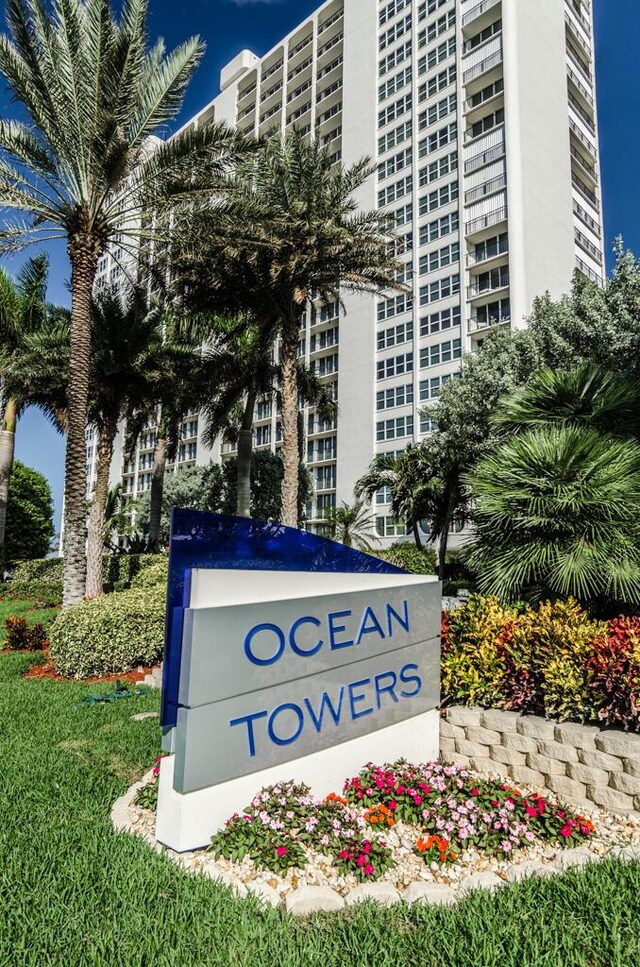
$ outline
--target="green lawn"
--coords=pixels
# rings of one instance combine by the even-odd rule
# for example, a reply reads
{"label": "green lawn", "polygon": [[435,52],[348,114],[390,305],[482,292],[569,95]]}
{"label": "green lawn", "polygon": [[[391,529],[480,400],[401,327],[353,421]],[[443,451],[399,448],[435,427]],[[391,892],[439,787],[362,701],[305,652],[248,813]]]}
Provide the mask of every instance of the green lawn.
{"label": "green lawn", "polygon": [[34,657],[23,655],[0,655],[0,707],[3,719],[0,752],[0,967],[109,965],[115,967],[339,967],[636,967],[640,962],[640,865],[609,862],[589,871],[573,872],[553,881],[534,881],[503,889],[496,896],[474,895],[453,909],[412,908],[380,909],[366,905],[338,915],[320,915],[298,922],[279,911],[263,911],[252,901],[241,901],[203,877],[186,874],[131,836],[113,833],[108,819],[111,802],[150,766],[159,749],[158,720],[131,721],[133,712],[158,708],[157,693],[105,705],[75,705],[84,696],[110,687],[19,678]]}
{"label": "green lawn", "polygon": [[4,626],[5,621],[9,616],[25,617],[29,625],[40,623],[46,627],[50,624],[56,614],[56,609],[44,607],[36,601],[6,598],[0,598],[0,643],[4,641],[6,634]]}

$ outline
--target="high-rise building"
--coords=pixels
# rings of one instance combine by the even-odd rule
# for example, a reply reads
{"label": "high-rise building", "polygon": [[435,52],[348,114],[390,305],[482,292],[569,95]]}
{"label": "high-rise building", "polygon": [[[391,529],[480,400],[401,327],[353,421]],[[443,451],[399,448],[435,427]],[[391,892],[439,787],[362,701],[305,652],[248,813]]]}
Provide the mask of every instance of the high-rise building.
{"label": "high-rise building", "polygon": [[[300,355],[335,388],[339,409],[337,425],[323,423],[312,409],[305,412],[307,458],[315,486],[309,521],[317,520],[338,500],[351,501],[355,483],[377,452],[398,451],[431,431],[420,410],[459,372],[462,355],[477,348],[492,329],[523,326],[535,297],[547,291],[555,298],[569,290],[574,269],[601,283],[604,271],[591,0],[329,0],[263,57],[244,50],[221,71],[220,94],[189,122],[189,126],[224,120],[257,135],[294,126],[324,141],[335,160],[348,165],[368,154],[378,170],[360,191],[358,200],[364,208],[382,208],[395,214],[403,281],[412,286],[412,295],[345,295],[344,305],[320,305],[307,314],[300,336]],[[258,447],[277,447],[280,429],[275,404],[266,399],[258,408],[254,439]],[[392,518],[387,494],[380,492],[375,506],[378,534],[393,539],[405,531]],[[195,432],[194,459],[200,463],[226,456],[229,447],[205,451]],[[140,463],[130,476],[134,490],[146,471]]]}

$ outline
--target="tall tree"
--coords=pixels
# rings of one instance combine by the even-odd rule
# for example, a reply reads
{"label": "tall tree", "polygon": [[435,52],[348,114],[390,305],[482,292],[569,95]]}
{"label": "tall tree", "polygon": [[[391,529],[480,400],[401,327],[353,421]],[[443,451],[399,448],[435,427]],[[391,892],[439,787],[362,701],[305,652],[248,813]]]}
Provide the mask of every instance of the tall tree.
{"label": "tall tree", "polygon": [[373,516],[365,501],[357,499],[352,506],[344,502],[339,506],[328,511],[325,517],[325,522],[322,526],[323,535],[350,547],[366,552],[370,552],[372,543],[378,543],[379,539],[375,533]]}
{"label": "tall tree", "polygon": [[[48,258],[44,255],[40,255],[27,261],[14,281],[4,270],[0,269],[0,353],[4,362],[0,364],[0,378],[5,367],[22,352],[24,339],[30,334],[41,330],[48,322],[46,295],[48,271]],[[4,409],[0,434],[0,548],[4,546],[9,482],[14,457],[16,425],[25,401],[9,392],[4,384]]]}
{"label": "tall tree", "polygon": [[[141,217],[144,209],[151,205],[161,213],[165,205],[212,188],[213,179],[226,165],[239,141],[226,128],[212,124],[185,129],[166,143],[151,139],[155,132],[175,116],[192,73],[203,53],[203,44],[195,37],[167,55],[162,40],[150,49],[146,32],[147,0],[124,0],[118,19],[107,0],[53,0],[50,11],[38,0],[7,0],[7,34],[0,35],[0,69],[14,97],[28,113],[30,123],[0,120],[0,206],[31,216],[26,221],[17,219],[0,228],[0,251],[11,251],[38,240],[65,238],[71,266],[71,345],[67,449],[65,465],[64,576],[64,605],[83,600],[86,575],[85,543],[86,531],[85,504],[86,458],[85,447],[91,352],[91,296],[100,256],[115,238],[122,249],[138,254],[136,244],[168,224],[166,219]],[[208,159],[206,169],[198,163]]]}
{"label": "tall tree", "polygon": [[228,292],[228,279],[235,273],[238,307],[254,312],[260,323],[269,327],[272,342],[278,341],[282,391],[283,523],[296,527],[298,474],[298,349],[301,320],[316,297],[335,302],[343,291],[374,292],[402,288],[395,279],[400,268],[392,252],[389,217],[377,211],[359,211],[354,194],[375,171],[366,158],[347,168],[333,163],[328,149],[296,131],[270,138],[248,163],[241,165],[232,181],[227,206],[199,210],[180,235],[182,252],[178,262],[185,297],[202,308]]}
{"label": "tall tree", "polygon": [[6,539],[4,553],[6,562],[45,557],[49,551],[54,534],[53,507],[50,487],[45,477],[40,473],[24,465],[19,461],[14,461],[9,490],[9,512],[7,518]]}

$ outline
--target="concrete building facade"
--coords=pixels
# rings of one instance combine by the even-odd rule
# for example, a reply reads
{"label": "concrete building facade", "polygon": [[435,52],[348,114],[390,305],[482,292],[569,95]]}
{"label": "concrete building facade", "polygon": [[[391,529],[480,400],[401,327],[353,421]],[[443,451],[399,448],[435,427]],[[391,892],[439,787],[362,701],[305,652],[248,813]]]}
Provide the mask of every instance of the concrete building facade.
{"label": "concrete building facade", "polygon": [[[379,207],[395,214],[403,281],[412,287],[412,295],[345,296],[343,305],[317,306],[307,314],[300,336],[300,355],[331,386],[340,407],[336,425],[323,423],[312,408],[305,411],[306,455],[316,490],[307,512],[312,527],[336,501],[352,501],[354,485],[376,453],[401,450],[431,431],[421,411],[459,371],[463,354],[478,348],[487,334],[498,327],[523,327],[535,297],[547,291],[556,298],[567,292],[576,269],[600,284],[604,275],[602,208],[599,171],[592,0],[329,0],[263,57],[244,50],[221,71],[221,93],[188,123],[194,126],[221,119],[257,135],[294,126],[324,141],[336,162],[348,165],[368,154],[376,169],[357,199],[364,208]],[[221,460],[233,451],[226,445],[204,449],[197,414],[185,421],[185,441],[177,465]],[[113,479],[122,479],[126,493],[139,494],[148,484],[150,444],[125,468],[120,450],[114,458]],[[278,447],[280,428],[274,401],[260,401],[254,433],[257,447]],[[375,508],[377,533],[387,542],[406,533],[392,517],[387,494],[378,493]],[[114,267],[108,254],[100,275],[107,278]]]}

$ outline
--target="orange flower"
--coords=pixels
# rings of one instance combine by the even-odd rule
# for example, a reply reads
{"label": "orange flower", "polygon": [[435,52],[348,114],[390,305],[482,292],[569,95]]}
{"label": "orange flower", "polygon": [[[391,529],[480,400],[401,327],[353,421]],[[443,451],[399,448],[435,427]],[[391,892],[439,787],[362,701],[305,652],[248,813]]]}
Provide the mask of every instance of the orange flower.
{"label": "orange flower", "polygon": [[337,802],[344,806],[348,805],[348,800],[334,793],[330,793],[325,797],[325,801],[330,802]]}

